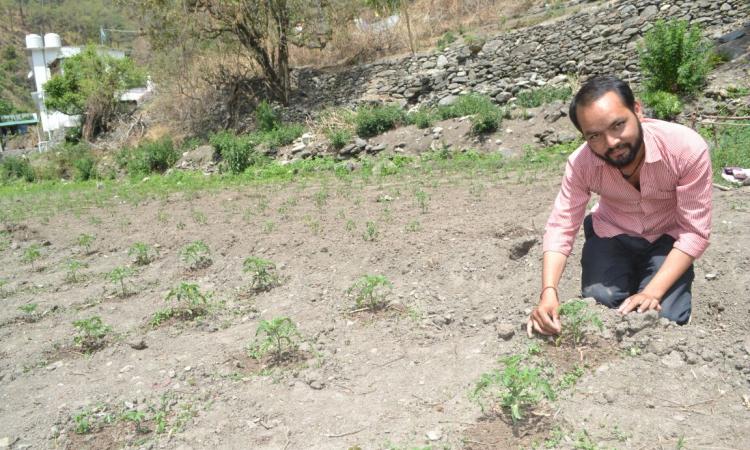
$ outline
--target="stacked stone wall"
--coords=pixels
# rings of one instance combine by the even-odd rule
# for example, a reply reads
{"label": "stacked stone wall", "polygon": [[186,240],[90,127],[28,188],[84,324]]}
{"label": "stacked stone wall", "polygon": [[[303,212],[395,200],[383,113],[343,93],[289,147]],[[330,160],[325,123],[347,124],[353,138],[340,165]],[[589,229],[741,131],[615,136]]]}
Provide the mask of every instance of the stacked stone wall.
{"label": "stacked stone wall", "polygon": [[508,32],[488,39],[477,53],[476,46],[457,45],[440,52],[434,52],[376,62],[334,72],[305,69],[296,70],[294,74],[297,86],[294,103],[304,110],[316,109],[324,105],[355,105],[372,100],[399,101],[408,104],[435,104],[447,97],[470,91],[491,95],[500,105],[506,102],[521,90],[543,85],[556,76],[573,74],[583,78],[598,74],[615,74],[634,83],[639,79],[637,41],[660,19],[682,19],[701,26],[709,37],[714,38],[750,20],[750,0],[713,1],[616,0],[581,6],[580,1],[572,3],[583,7],[579,12],[552,22]]}

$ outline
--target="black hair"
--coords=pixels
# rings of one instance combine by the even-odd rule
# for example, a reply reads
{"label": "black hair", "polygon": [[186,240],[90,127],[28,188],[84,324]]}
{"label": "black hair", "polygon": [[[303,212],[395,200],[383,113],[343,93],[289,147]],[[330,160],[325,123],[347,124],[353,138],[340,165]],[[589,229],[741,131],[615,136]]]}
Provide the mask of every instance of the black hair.
{"label": "black hair", "polygon": [[582,132],[577,115],[577,106],[587,106],[594,102],[609,92],[615,92],[620,98],[625,106],[635,113],[635,98],[631,89],[627,83],[620,79],[614,76],[600,76],[588,80],[579,90],[571,102],[569,108],[569,117],[576,128]]}

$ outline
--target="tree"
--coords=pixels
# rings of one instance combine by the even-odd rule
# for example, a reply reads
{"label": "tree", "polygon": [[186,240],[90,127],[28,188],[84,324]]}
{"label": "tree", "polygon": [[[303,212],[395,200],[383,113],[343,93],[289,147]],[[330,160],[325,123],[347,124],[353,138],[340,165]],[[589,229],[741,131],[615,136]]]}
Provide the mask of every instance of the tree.
{"label": "tree", "polygon": [[410,51],[414,54],[416,50],[412,32],[410,18],[408,10],[408,0],[363,0],[366,6],[379,12],[386,13],[401,12],[404,16],[406,23],[408,34]]}
{"label": "tree", "polygon": [[260,70],[268,88],[277,99],[286,104],[289,98],[290,84],[289,45],[323,48],[327,42],[330,29],[326,29],[323,10],[327,7],[327,0],[133,0],[150,18],[150,28],[153,46],[161,49],[182,44],[181,39],[190,37],[210,46],[212,40],[221,39],[237,43],[246,50]]}
{"label": "tree", "polygon": [[81,114],[83,118],[82,137],[87,140],[91,140],[98,133],[105,130],[115,114],[120,94],[130,88],[145,84],[145,76],[129,58],[116,58],[98,50],[90,45],[77,55],[63,60],[62,73],[53,76],[44,86],[45,104],[48,109],[55,110],[71,115]]}

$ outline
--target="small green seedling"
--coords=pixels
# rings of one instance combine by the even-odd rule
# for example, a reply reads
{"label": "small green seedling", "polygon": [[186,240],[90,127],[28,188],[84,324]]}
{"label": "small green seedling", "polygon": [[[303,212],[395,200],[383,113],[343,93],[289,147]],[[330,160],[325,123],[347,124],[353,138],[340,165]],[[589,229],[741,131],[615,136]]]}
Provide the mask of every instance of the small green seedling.
{"label": "small green seedling", "polygon": [[85,353],[91,353],[99,349],[105,345],[106,341],[106,337],[113,329],[104,323],[99,316],[94,316],[90,318],[78,320],[72,323],[77,331],[74,341],[75,346],[80,349]]}
{"label": "small green seedling", "polygon": [[271,352],[275,364],[281,362],[284,358],[289,356],[297,350],[301,338],[296,326],[289,317],[278,317],[268,321],[263,319],[259,324],[256,333],[256,340],[247,346],[248,355],[255,359],[259,359]]}
{"label": "small green seedling", "polygon": [[584,368],[579,365],[575,365],[571,370],[563,374],[558,384],[559,390],[564,390],[569,388],[575,385],[579,379],[583,376],[584,372]]}
{"label": "small green seedling", "polygon": [[85,254],[89,254],[91,251],[91,247],[96,237],[85,233],[78,236],[76,242],[78,246],[82,249]]}
{"label": "small green seedling", "polygon": [[251,278],[251,288],[256,291],[264,291],[269,290],[279,284],[279,276],[274,273],[277,265],[271,261],[256,257],[249,257],[244,260],[243,267],[244,272],[249,274]]}
{"label": "small green seedling", "polygon": [[125,280],[133,275],[133,270],[127,267],[120,266],[115,268],[107,274],[107,278],[113,283],[119,285],[121,289],[120,294],[121,297],[126,297],[128,294],[126,287]]}
{"label": "small green seedling", "polygon": [[141,242],[135,242],[130,248],[128,252],[129,256],[134,258],[134,262],[136,265],[143,266],[150,264],[154,260],[156,255],[154,249],[149,245],[145,243]]}
{"label": "small green seedling", "polygon": [[367,309],[374,311],[385,308],[388,304],[388,296],[393,286],[391,282],[383,275],[364,275],[346,290],[348,296],[354,299],[356,309]]}
{"label": "small green seedling", "polygon": [[77,260],[71,259],[67,261],[67,265],[66,281],[73,283],[77,283],[80,279],[79,271],[87,266],[86,264]]}
{"label": "small green seedling", "polygon": [[76,434],[86,434],[90,433],[92,428],[90,419],[91,413],[89,410],[84,410],[72,416],[75,424],[74,430]]}
{"label": "small green seedling", "polygon": [[136,433],[144,434],[149,432],[149,430],[142,427],[142,422],[146,419],[145,413],[140,411],[134,410],[130,410],[122,414],[121,419],[125,421],[133,422],[135,425],[135,429]]}
{"label": "small green seedling", "polygon": [[8,284],[8,280],[4,279],[0,279],[0,298],[5,298],[9,296],[11,294],[4,287]]}
{"label": "small green seedling", "polygon": [[600,317],[596,313],[589,310],[585,301],[576,299],[563,303],[558,310],[563,322],[562,333],[558,338],[558,344],[562,341],[566,340],[571,342],[574,348],[584,341],[586,330],[590,324],[600,330],[603,330],[603,323]]}
{"label": "small green seedling", "polygon": [[368,241],[375,241],[379,234],[375,223],[371,221],[366,221],[366,227],[365,231],[363,235],[363,240]]}
{"label": "small green seedling", "polygon": [[196,270],[205,268],[210,266],[213,262],[211,257],[209,248],[205,242],[201,240],[199,240],[185,246],[180,252],[182,260],[187,264],[191,270]]}
{"label": "small green seedling", "polygon": [[329,194],[328,194],[327,190],[323,189],[321,189],[321,190],[315,193],[314,197],[315,203],[319,210],[326,206]]}
{"label": "small green seedling", "polygon": [[34,263],[41,257],[40,244],[32,244],[25,250],[22,257],[22,261],[25,263],[30,263],[32,267],[32,270],[36,270]]}
{"label": "small green seedling", "polygon": [[544,398],[554,400],[555,394],[550,385],[548,380],[544,377],[540,368],[522,364],[524,360],[524,355],[516,355],[502,359],[504,366],[503,371],[496,370],[482,375],[470,397],[477,402],[484,412],[487,405],[484,402],[489,401],[489,406],[494,410],[498,405],[502,411],[509,414],[514,424],[523,419],[525,412],[536,405]]}
{"label": "small green seedling", "polygon": [[414,193],[416,203],[422,213],[426,213],[429,208],[429,196],[424,190],[417,188]]}
{"label": "small green seedling", "polygon": [[421,225],[419,221],[417,220],[412,220],[405,226],[405,230],[408,232],[412,233],[417,232],[421,230]]}
{"label": "small green seedling", "polygon": [[28,316],[34,316],[38,307],[39,306],[35,303],[29,303],[18,307],[18,309],[24,313]]}
{"label": "small green seedling", "polygon": [[195,313],[200,311],[204,312],[208,303],[208,295],[201,292],[197,284],[181,282],[179,286],[170,290],[165,299],[165,301],[175,301],[179,304],[187,308],[188,312],[192,315],[196,315]]}

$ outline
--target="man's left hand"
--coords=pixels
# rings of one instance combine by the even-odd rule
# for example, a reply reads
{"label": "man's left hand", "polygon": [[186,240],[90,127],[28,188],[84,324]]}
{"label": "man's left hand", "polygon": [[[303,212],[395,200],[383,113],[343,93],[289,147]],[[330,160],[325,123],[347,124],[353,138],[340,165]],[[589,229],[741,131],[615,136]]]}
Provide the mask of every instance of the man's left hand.
{"label": "man's left hand", "polygon": [[652,310],[661,311],[660,299],[642,292],[629,297],[622,303],[618,309],[618,312],[624,315],[636,310],[640,313]]}

